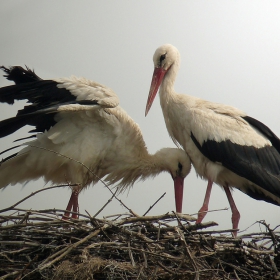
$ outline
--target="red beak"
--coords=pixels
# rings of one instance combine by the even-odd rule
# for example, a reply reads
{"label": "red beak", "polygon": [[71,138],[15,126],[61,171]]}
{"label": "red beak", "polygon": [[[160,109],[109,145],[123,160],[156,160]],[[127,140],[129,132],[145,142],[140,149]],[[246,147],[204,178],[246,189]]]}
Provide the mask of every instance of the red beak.
{"label": "red beak", "polygon": [[147,116],[148,113],[151,107],[155,97],[157,93],[163,79],[167,71],[161,68],[155,68],[154,71],[150,88],[150,90],[146,106],[145,116]]}
{"label": "red beak", "polygon": [[175,178],[174,179],[174,186],[175,196],[176,212],[178,213],[182,213],[183,194],[184,184],[184,178],[183,178],[179,176]]}

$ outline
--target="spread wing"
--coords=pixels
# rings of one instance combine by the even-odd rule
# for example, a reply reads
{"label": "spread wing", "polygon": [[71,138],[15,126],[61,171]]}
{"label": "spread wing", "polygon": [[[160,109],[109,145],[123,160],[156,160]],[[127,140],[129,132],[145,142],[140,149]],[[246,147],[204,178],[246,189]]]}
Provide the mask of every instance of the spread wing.
{"label": "spread wing", "polygon": [[4,102],[9,104],[13,104],[15,100],[27,100],[28,104],[23,109],[19,110],[16,116],[9,119],[4,120],[0,122],[0,137],[4,137],[12,133],[26,125],[30,125],[36,127],[30,132],[44,132],[57,123],[57,113],[65,111],[76,111],[89,110],[101,108],[112,108],[118,105],[119,101],[117,96],[111,89],[87,79],[74,77],[51,80],[44,80],[39,77],[32,71],[28,67],[26,70],[18,66],[12,67],[8,69],[2,66],[1,69],[5,71],[7,79],[15,81],[15,85],[8,86],[0,88],[0,102]]}

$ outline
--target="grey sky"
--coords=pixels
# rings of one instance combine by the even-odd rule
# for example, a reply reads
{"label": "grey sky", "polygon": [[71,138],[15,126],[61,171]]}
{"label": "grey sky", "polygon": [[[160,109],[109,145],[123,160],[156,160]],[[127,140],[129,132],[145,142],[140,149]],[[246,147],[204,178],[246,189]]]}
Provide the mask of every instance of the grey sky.
{"label": "grey sky", "polygon": [[[175,147],[167,132],[157,96],[147,118],[143,117],[153,70],[152,57],[156,48],[165,43],[170,43],[177,47],[181,54],[181,67],[175,85],[176,91],[193,95],[212,101],[231,105],[243,110],[268,125],[276,134],[280,135],[279,121],[280,65],[280,1],[214,1],[169,1],[165,0],[151,1],[74,1],[68,0],[60,1],[11,0],[0,2],[0,64],[7,66],[14,65],[26,65],[35,69],[36,73],[43,78],[66,77],[72,75],[83,76],[112,88],[120,98],[120,104],[141,127],[148,149],[152,153],[163,147]],[[168,192],[164,198],[150,213],[159,214],[174,210],[173,182],[169,174],[162,174],[153,180],[137,183],[129,194],[125,193],[120,198],[137,213],[143,214],[156,199],[165,192]],[[273,226],[279,224],[280,208],[264,202],[255,201],[237,190],[233,194],[241,214],[240,229],[244,229],[256,221],[264,219]],[[197,178],[194,169],[185,181],[183,213],[196,213],[201,206],[204,196],[207,182]],[[27,208],[65,208],[70,195],[68,188],[43,192],[20,206]],[[110,197],[110,193],[99,184],[88,189],[80,195],[80,210],[83,214],[85,209],[93,215]],[[8,206],[37,189],[44,187],[44,181],[31,182],[23,188],[19,185],[8,187],[0,192],[0,208]],[[231,210],[211,213],[206,216],[205,221],[213,220],[219,223],[222,229],[231,227]],[[226,196],[219,186],[214,186],[209,208],[216,209],[228,207]],[[13,116],[23,103],[18,103],[14,107],[0,104],[0,115],[1,119]],[[16,135],[0,140],[1,150],[12,146],[15,139],[25,136],[28,128],[19,131]],[[115,200],[100,215],[126,212]],[[5,79],[0,76],[0,86],[10,85]]]}

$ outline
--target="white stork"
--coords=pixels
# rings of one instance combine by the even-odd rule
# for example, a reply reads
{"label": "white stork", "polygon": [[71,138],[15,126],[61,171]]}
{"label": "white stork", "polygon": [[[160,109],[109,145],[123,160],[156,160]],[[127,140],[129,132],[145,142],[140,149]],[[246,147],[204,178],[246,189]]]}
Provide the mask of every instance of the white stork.
{"label": "white stork", "polygon": [[[110,89],[98,83],[82,78],[75,77],[52,80],[42,80],[31,70],[17,66],[9,68],[1,67],[6,73],[7,79],[12,80],[17,84],[0,88],[0,102],[13,104],[15,100],[27,100],[31,104],[18,111],[16,116],[0,122],[0,137],[5,137],[27,124],[36,128],[30,132],[35,133],[34,140],[23,144],[25,148],[1,161],[0,169],[0,189],[10,184],[23,183],[43,177],[46,182],[59,183],[69,182],[78,186],[78,190],[73,191],[67,208],[68,211],[78,212],[78,194],[80,190],[103,178],[108,185],[117,184],[121,191],[133,185],[137,179],[144,180],[149,177],[153,177],[164,171],[169,172],[174,180],[176,205],[177,212],[181,212],[182,202],[176,199],[182,196],[183,185],[184,179],[190,171],[191,166],[189,158],[184,150],[175,148],[164,148],[152,155],[148,153],[140,128],[118,104],[119,102],[117,95]],[[78,218],[75,213],[72,218]]]}
{"label": "white stork", "polygon": [[208,184],[204,202],[197,219],[197,223],[200,223],[206,214],[213,182],[217,183],[224,188],[232,211],[232,219],[233,229],[237,230],[240,216],[231,194],[231,187],[235,187],[255,199],[264,201],[280,206],[280,140],[268,127],[259,121],[247,115],[242,111],[230,106],[210,102],[189,95],[176,93],[173,88],[180,61],[180,54],[174,46],[167,44],[157,48],[153,57],[155,67],[147,102],[145,115],[147,115],[159,88],[160,101],[167,129],[171,137],[177,146],[182,146],[189,156],[198,176],[208,180]]}

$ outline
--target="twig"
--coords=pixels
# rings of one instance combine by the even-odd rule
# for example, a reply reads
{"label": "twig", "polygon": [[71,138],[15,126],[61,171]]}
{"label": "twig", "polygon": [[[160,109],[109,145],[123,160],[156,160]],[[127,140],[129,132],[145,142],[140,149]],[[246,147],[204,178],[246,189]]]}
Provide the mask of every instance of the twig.
{"label": "twig", "polygon": [[236,270],[234,268],[234,274],[237,280],[241,280],[237,274]]}
{"label": "twig", "polygon": [[148,210],[143,214],[143,216],[147,216],[146,215],[159,201],[165,196],[166,192],[162,195],[161,196],[154,204],[150,206]]}
{"label": "twig", "polygon": [[128,246],[129,250],[128,248],[129,254],[129,256],[131,260],[132,266],[135,267],[135,262],[133,256],[133,254],[131,250],[130,241],[128,241]]}
{"label": "twig", "polygon": [[116,214],[109,215],[107,216],[103,216],[104,219],[106,219],[114,217],[120,218],[119,217],[123,216],[127,215],[125,216],[130,216],[131,218],[131,214],[127,213],[118,213]]}
{"label": "twig", "polygon": [[53,186],[38,190],[38,191],[33,192],[29,195],[19,201],[13,205],[11,206],[0,210],[0,213],[5,212],[10,210],[14,210],[15,207],[24,201],[40,192],[48,190],[55,188],[57,188],[69,186],[68,184],[66,185]]}
{"label": "twig", "polygon": [[[148,222],[146,221],[164,220],[169,219],[173,219],[177,217],[174,214],[168,213],[167,214],[155,216],[142,216],[127,218],[122,219],[115,223],[115,224],[119,226],[125,224],[138,222],[143,221]],[[186,221],[193,221],[194,219],[194,218],[188,215],[180,215],[181,219],[182,219]]]}
{"label": "twig", "polygon": [[280,274],[278,269],[277,268],[273,259],[271,258],[269,258],[271,263],[271,266],[275,273],[276,276],[277,274],[277,278],[275,277],[276,280],[278,278],[279,279],[280,278]]}
{"label": "twig", "polygon": [[[207,213],[213,212],[226,211],[230,209],[227,207],[224,208],[211,210],[205,211],[200,212],[202,213],[206,212]],[[193,213],[195,214],[191,214],[192,216],[197,215],[199,214],[197,213]]]}
{"label": "twig", "polygon": [[16,280],[20,280],[22,277],[22,276],[29,266],[35,262],[38,258],[38,255],[37,255],[27,264],[26,265],[20,274],[16,279]]}
{"label": "twig", "polygon": [[274,233],[273,230],[270,229],[269,224],[268,226],[264,220],[262,221],[258,221],[259,223],[265,226],[268,231],[269,235],[270,235],[273,242],[273,245],[276,246],[277,246],[278,242],[277,241]]}
{"label": "twig", "polygon": [[[198,269],[197,265],[194,259],[191,254],[185,239],[184,235],[180,229],[178,228],[177,227],[177,231],[180,237],[180,240],[183,242],[185,250],[190,259],[195,271],[195,280],[199,280],[199,276]],[[180,222],[177,216],[176,217],[177,219],[179,223],[180,223]]]}
{"label": "twig", "polygon": [[[23,211],[27,211],[31,213],[31,212],[34,213],[46,213],[53,212],[51,213],[56,214],[56,212],[60,212],[64,213],[66,212],[71,214],[72,213],[76,213],[72,211],[70,211],[59,209],[54,208],[52,209],[36,210],[36,211],[31,210],[27,210],[19,208],[15,208],[11,210]],[[71,219],[73,218],[69,217],[68,220],[63,220],[64,222],[68,222],[72,220],[77,220],[75,219]],[[88,218],[88,216],[83,214],[79,214],[79,216],[86,218]],[[63,215],[64,214],[59,215],[62,217]],[[56,219],[59,219],[57,216]]]}
{"label": "twig", "polygon": [[[106,223],[103,227],[97,230],[96,230],[92,233],[81,240],[71,245],[67,248],[65,248],[53,255],[52,255],[41,263],[41,264],[38,268],[39,270],[43,270],[48,267],[52,265],[63,258],[65,256],[75,248],[97,235],[101,230],[107,228],[108,226]],[[54,255],[60,255],[53,260],[51,261],[48,261],[54,257]]]}
{"label": "twig", "polygon": [[116,195],[116,194],[118,191],[118,189],[116,189],[116,190],[113,194],[111,198],[103,205],[105,206],[101,206],[103,207],[98,211],[97,212],[95,215],[93,215],[94,218],[103,211],[105,207],[109,204]]}

